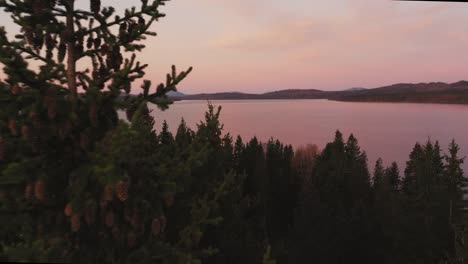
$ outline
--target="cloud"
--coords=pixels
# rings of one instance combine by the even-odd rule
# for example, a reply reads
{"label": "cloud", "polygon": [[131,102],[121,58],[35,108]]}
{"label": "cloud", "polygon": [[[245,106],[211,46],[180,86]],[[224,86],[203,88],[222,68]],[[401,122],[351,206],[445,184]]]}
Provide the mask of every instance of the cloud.
{"label": "cloud", "polygon": [[[353,5],[349,5],[346,15],[340,16],[331,15],[317,18],[310,16],[283,15],[281,19],[273,18],[264,25],[253,29],[242,27],[234,31],[226,32],[210,41],[209,46],[216,48],[244,52],[279,52],[310,49],[315,51],[320,50],[325,54],[336,54],[349,53],[353,51],[368,51],[385,49],[396,50],[402,50],[425,42],[429,45],[444,42],[439,38],[443,28],[449,26],[449,22],[439,21],[446,9],[439,6],[425,6],[421,8],[414,8],[408,9],[401,5],[398,9],[393,2],[392,4],[381,2],[370,4],[370,0],[353,0]],[[427,43],[432,37],[436,37],[431,42]]]}
{"label": "cloud", "polygon": [[321,40],[325,39],[331,32],[330,28],[326,24],[306,18],[293,19],[272,23],[268,27],[248,32],[243,31],[229,32],[222,35],[210,43],[212,46],[225,49],[231,49],[243,51],[283,51],[286,49],[293,49],[299,46],[310,43],[310,41],[314,39]]}

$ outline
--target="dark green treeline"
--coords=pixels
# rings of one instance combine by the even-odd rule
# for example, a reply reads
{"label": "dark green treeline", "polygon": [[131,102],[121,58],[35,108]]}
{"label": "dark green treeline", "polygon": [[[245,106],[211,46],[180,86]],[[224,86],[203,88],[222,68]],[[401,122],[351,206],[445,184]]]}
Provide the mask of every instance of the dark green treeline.
{"label": "dark green treeline", "polygon": [[[231,264],[334,263],[465,263],[465,220],[463,212],[463,188],[466,183],[461,166],[464,161],[454,140],[444,154],[438,142],[416,143],[404,169],[392,162],[387,168],[380,158],[373,168],[368,168],[366,153],[361,149],[354,134],[346,138],[338,131],[331,142],[320,152],[314,144],[295,149],[274,139],[262,144],[256,137],[247,141],[224,132],[220,119],[220,109],[210,105],[203,119],[193,131],[182,121],[173,135],[165,121],[161,131],[154,131],[154,121],[145,105],[135,112],[130,123],[122,122],[80,161],[87,180],[76,183],[66,191],[68,196],[62,200],[52,199],[47,209],[39,199],[24,196],[21,188],[11,189],[0,201],[0,210],[14,212],[1,220],[0,233],[3,239],[0,254],[0,261],[34,261],[86,263],[221,263]],[[18,170],[34,163],[18,149],[9,148],[11,159],[0,165],[1,179],[16,179],[19,186],[35,180]],[[127,190],[115,189],[118,197],[101,204],[94,204],[88,196],[98,194],[106,199],[99,182],[111,185],[116,171],[123,171],[131,185]],[[45,195],[52,197],[54,184],[58,184],[55,175],[47,186]],[[71,203],[71,219],[64,218],[63,207]],[[40,210],[29,211],[36,203]],[[51,225],[51,217],[56,217],[55,224]],[[51,173],[58,169],[50,166]],[[56,163],[53,155],[49,161]]]}
{"label": "dark green treeline", "polygon": [[[463,189],[466,181],[460,166],[463,160],[458,154],[459,148],[454,141],[449,145],[448,154],[443,154],[438,142],[427,141],[424,145],[416,143],[403,170],[394,162],[386,168],[380,158],[373,169],[368,168],[366,153],[360,149],[357,138],[351,134],[346,140],[338,130],[334,139],[320,152],[313,146],[301,147],[295,151],[292,147],[273,139],[263,144],[255,137],[245,142],[240,137],[222,136],[218,113],[211,107],[206,116],[206,124],[214,124],[210,129],[202,125],[198,127],[199,132],[192,132],[183,121],[176,132],[174,144],[179,151],[187,149],[197,133],[207,133],[204,140],[209,142],[216,151],[194,175],[193,181],[200,181],[200,191],[209,186],[203,187],[204,177],[228,172],[235,174],[235,188],[220,204],[218,213],[223,219],[220,224],[207,230],[201,241],[203,245],[217,247],[218,253],[205,259],[203,263],[262,263],[267,247],[271,246],[271,258],[280,263],[461,263],[464,258],[464,246]],[[161,134],[170,134],[165,127]]]}

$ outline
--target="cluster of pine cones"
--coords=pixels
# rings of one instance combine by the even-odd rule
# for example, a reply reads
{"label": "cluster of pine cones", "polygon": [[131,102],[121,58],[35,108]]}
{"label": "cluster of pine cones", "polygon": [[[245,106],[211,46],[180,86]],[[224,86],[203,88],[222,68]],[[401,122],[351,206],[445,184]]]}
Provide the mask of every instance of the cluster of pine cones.
{"label": "cluster of pine cones", "polygon": [[31,200],[34,196],[37,200],[41,201],[45,201],[46,197],[46,192],[45,183],[41,178],[34,183],[34,187],[32,183],[28,183],[25,188],[24,195],[26,200]]}

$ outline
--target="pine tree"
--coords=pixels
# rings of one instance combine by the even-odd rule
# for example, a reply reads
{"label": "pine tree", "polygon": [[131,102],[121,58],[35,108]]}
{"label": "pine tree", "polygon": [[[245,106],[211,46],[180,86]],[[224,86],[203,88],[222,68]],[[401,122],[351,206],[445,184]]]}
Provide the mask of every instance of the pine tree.
{"label": "pine tree", "polygon": [[342,134],[337,131],[333,142],[329,142],[317,158],[316,165],[313,171],[310,187],[306,190],[300,205],[296,211],[294,237],[295,244],[291,245],[290,263],[341,263],[348,262],[373,263],[378,259],[375,251],[368,251],[373,246],[371,242],[375,237],[375,230],[371,212],[369,173],[367,167],[367,160],[365,152],[361,151],[356,139],[352,134],[344,144]]}
{"label": "pine tree", "polygon": [[384,175],[384,181],[388,184],[389,184],[391,188],[394,192],[398,192],[400,189],[401,181],[400,172],[398,166],[396,162],[392,162],[392,163],[389,168],[388,166],[385,170]]}
{"label": "pine tree", "polygon": [[[12,252],[19,250],[36,250],[38,255],[30,255],[31,260],[89,262],[103,262],[120,261],[129,257],[134,260],[136,255],[142,256],[142,252],[163,252],[153,247],[161,247],[160,242],[149,243],[143,231],[147,227],[147,214],[163,214],[156,205],[153,212],[146,210],[146,201],[155,204],[162,201],[158,191],[151,190],[151,196],[142,197],[153,184],[144,185],[154,174],[154,149],[146,156],[142,156],[155,142],[148,102],[165,110],[171,102],[166,95],[167,91],[173,91],[192,69],[178,74],[174,66],[165,83],[160,84],[151,92],[151,81],[143,80],[142,93],[136,96],[129,96],[132,83],[144,76],[146,66],[137,61],[136,54],[144,48],[142,42],[146,37],[155,35],[149,28],[164,15],[158,9],[167,2],[142,0],[139,8],[130,8],[120,15],[116,15],[115,8],[102,6],[99,0],[90,0],[90,8],[86,10],[77,9],[75,0],[16,1],[2,0],[0,6],[20,27],[22,33],[10,39],[2,27],[0,31],[0,61],[3,65],[6,79],[0,83],[0,98],[2,105],[0,112],[0,135],[2,142],[0,149],[0,188],[11,193],[10,199],[2,202],[1,209],[13,212],[12,217],[2,224],[1,236],[6,238],[0,254],[8,260],[18,260]],[[134,228],[138,247],[130,251],[122,239],[129,228]],[[22,186],[29,186],[34,183],[34,201],[14,198],[24,196]],[[172,253],[156,257],[175,260],[183,257],[186,253],[174,247]],[[117,113],[119,109],[128,113],[132,124],[126,125],[119,122]],[[133,208],[133,221],[123,221],[123,205]],[[172,179],[157,179],[159,188],[168,188]],[[70,218],[64,215],[64,209],[69,202],[72,208]],[[94,221],[94,215],[99,215],[112,229],[105,227],[101,221]],[[104,192],[117,194],[104,199]],[[77,67],[78,64],[91,67]],[[21,188],[21,194],[15,192]],[[45,225],[49,228],[44,232]]]}
{"label": "pine tree", "polygon": [[384,178],[384,173],[383,162],[381,158],[379,158],[376,162],[374,169],[373,178],[373,185],[374,189],[378,189],[382,185]]}
{"label": "pine tree", "polygon": [[444,174],[444,179],[447,185],[449,204],[449,222],[451,226],[450,246],[449,250],[450,254],[450,261],[454,263],[463,263],[465,256],[465,243],[464,239],[466,224],[464,207],[465,205],[463,196],[465,192],[464,189],[467,185],[467,180],[463,175],[463,171],[460,165],[464,163],[464,158],[461,158],[457,155],[460,149],[453,139],[449,145],[449,154],[444,156],[445,161]]}

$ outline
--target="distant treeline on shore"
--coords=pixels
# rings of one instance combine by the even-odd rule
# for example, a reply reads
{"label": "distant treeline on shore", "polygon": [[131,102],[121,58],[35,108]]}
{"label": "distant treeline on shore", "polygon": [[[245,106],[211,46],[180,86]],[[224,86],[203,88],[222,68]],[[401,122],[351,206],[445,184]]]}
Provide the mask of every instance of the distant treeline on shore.
{"label": "distant treeline on shore", "polygon": [[294,89],[282,90],[260,94],[245,93],[237,92],[209,93],[205,93],[189,95],[178,93],[169,96],[175,100],[251,100],[255,99],[259,100],[266,99],[326,99],[338,101],[363,102],[402,102],[425,103],[464,104],[468,104],[468,81],[460,81],[452,84],[439,82],[412,84],[403,83],[371,89],[359,88],[355,88],[339,91],[326,91],[314,89]]}

